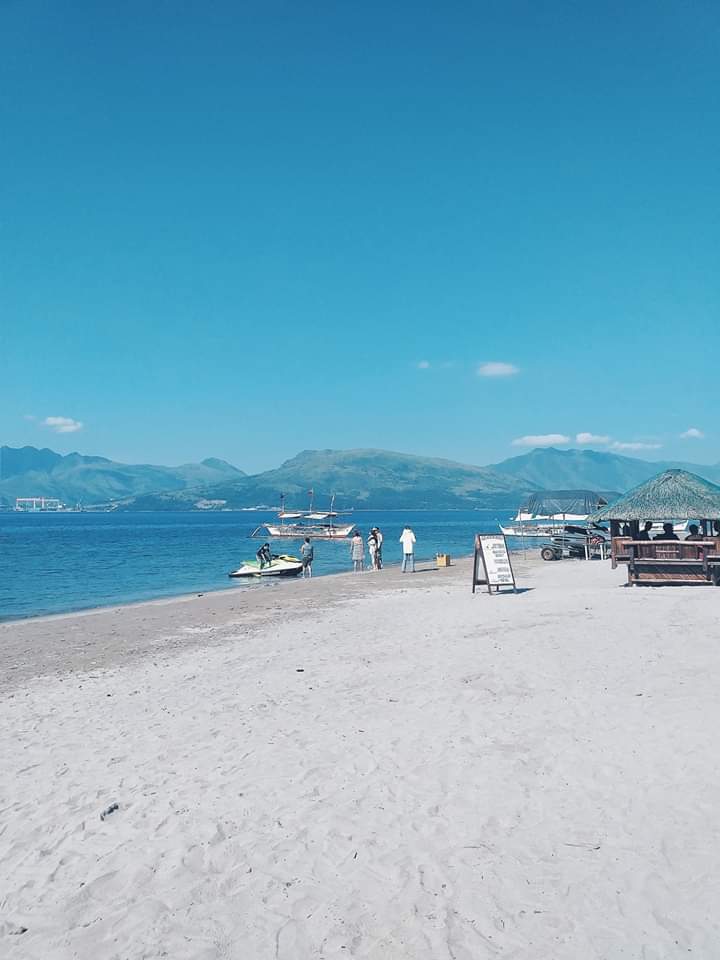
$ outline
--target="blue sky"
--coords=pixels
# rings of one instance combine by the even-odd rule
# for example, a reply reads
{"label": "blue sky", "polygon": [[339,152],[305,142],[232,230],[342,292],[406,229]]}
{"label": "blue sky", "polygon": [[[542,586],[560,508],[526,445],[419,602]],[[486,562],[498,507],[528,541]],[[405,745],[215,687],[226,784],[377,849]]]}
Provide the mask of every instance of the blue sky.
{"label": "blue sky", "polygon": [[720,10],[715,2],[556,3],[172,3],[16,2],[0,4],[0,443],[45,445],[133,461],[175,463],[219,455],[248,470],[265,469],[305,448],[374,446],[487,464],[524,451],[522,437],[585,439],[588,445],[647,457],[719,460],[718,381],[720,360],[719,115]]}

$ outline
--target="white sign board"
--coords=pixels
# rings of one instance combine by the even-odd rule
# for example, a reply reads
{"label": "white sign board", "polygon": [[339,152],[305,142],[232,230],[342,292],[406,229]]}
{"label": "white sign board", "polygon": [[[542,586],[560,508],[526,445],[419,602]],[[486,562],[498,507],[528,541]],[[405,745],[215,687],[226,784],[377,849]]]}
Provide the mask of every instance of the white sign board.
{"label": "white sign board", "polygon": [[477,534],[475,542],[475,553],[473,575],[473,592],[477,584],[487,584],[489,592],[494,587],[509,586],[515,589],[515,579],[504,534]]}

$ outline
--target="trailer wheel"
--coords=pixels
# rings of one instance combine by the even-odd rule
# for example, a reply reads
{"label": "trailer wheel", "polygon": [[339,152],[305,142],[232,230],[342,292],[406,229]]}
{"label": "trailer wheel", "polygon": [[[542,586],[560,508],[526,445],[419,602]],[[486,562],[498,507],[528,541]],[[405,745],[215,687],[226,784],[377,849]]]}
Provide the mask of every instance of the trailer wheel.
{"label": "trailer wheel", "polygon": [[541,549],[541,556],[543,560],[547,561],[551,561],[559,559],[559,558],[556,552],[552,547],[546,546]]}

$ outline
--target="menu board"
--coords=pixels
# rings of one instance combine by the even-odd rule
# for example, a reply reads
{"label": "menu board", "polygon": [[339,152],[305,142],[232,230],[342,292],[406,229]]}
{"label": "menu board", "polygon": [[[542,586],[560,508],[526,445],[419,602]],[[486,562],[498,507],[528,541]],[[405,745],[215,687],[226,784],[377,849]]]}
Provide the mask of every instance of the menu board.
{"label": "menu board", "polygon": [[506,541],[504,534],[476,534],[475,541],[475,551],[473,569],[473,593],[477,585],[487,585],[489,593],[494,586],[497,590],[505,586],[512,587],[515,591],[516,585]]}

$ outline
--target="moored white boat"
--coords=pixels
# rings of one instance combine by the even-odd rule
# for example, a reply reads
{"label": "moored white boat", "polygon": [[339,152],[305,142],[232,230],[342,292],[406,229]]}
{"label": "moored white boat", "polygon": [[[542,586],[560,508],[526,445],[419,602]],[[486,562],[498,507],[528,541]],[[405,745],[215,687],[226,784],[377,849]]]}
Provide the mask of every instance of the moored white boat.
{"label": "moored white boat", "polygon": [[[357,526],[353,523],[335,523],[335,519],[341,515],[333,509],[336,495],[332,496],[329,511],[313,510],[313,491],[310,491],[310,509],[306,511],[294,511],[286,510],[284,504],[285,497],[281,494],[281,507],[277,515],[279,522],[266,522],[255,530],[251,536],[258,536],[263,529],[271,538],[300,539],[306,538],[324,540],[347,540]],[[287,523],[286,520],[299,521]]]}
{"label": "moored white boat", "polygon": [[608,502],[607,496],[588,490],[552,490],[534,493],[520,506],[514,519],[510,524],[499,524],[504,535],[513,537],[545,539],[568,535],[568,525],[576,525],[575,536],[583,536],[582,531],[577,533],[577,525],[585,525],[590,514]]}
{"label": "moored white boat", "polygon": [[348,539],[356,524],[345,524],[338,526],[331,524],[281,524],[265,523],[264,527],[272,538],[287,538],[294,539],[308,537],[312,539],[325,539],[329,540],[340,539]]}

